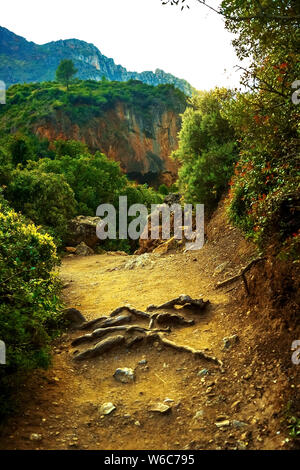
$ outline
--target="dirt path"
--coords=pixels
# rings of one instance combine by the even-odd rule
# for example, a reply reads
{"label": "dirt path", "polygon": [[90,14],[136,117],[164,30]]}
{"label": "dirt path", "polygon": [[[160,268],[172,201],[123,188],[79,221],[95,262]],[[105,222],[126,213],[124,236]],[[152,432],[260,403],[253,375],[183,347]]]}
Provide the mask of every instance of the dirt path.
{"label": "dirt path", "polygon": [[[73,359],[74,348],[69,342],[80,333],[72,332],[64,335],[53,347],[53,366],[47,371],[36,371],[20,391],[22,413],[10,419],[1,438],[0,449],[260,449],[278,449],[284,447],[287,434],[280,415],[284,402],[286,379],[283,365],[286,359],[269,337],[263,337],[266,326],[259,324],[256,311],[247,311],[235,297],[242,287],[240,283],[222,290],[215,290],[215,282],[236,272],[243,261],[249,259],[252,248],[244,243],[237,231],[227,227],[219,241],[208,243],[201,251],[161,256],[151,256],[152,263],[132,269],[112,269],[123,265],[132,258],[105,254],[87,257],[69,257],[64,259],[61,270],[61,277],[65,284],[64,297],[67,305],[78,308],[89,320],[108,313],[126,302],[142,310],[149,304],[164,302],[183,293],[210,300],[210,304],[203,315],[185,314],[186,318],[194,318],[194,326],[172,328],[169,338],[179,343],[202,349],[224,361],[224,371],[213,364],[169,348],[140,343],[131,349],[119,348],[94,359],[77,363]],[[136,382],[129,384],[118,383],[112,376],[117,367],[130,367],[136,370]],[[151,406],[170,398],[171,411],[166,414],[158,414],[150,411]],[[240,341],[228,350],[223,349],[223,337],[237,334]],[[99,408],[104,402],[112,402],[117,408],[107,416],[100,415]],[[36,441],[29,440],[32,433],[40,434],[43,439]],[[138,364],[144,358],[147,364]],[[268,352],[267,360],[262,351]]]}

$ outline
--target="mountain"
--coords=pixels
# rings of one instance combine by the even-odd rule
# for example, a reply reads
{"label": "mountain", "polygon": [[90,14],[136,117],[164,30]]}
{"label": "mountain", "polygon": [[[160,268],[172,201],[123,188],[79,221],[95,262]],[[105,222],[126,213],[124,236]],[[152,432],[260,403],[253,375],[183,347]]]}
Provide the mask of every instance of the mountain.
{"label": "mountain", "polygon": [[108,80],[113,81],[118,81],[139,80],[149,85],[172,84],[181,90],[187,95],[191,95],[193,90],[192,86],[186,81],[176,77],[159,69],[154,72],[148,71],[138,73],[129,71],[120,65],[115,64],[114,60],[103,55],[95,45],[77,39],[61,40],[52,42],[42,45],[35,44],[34,42],[29,42],[24,38],[15,34],[4,27],[0,27],[0,79],[6,83],[7,87],[13,84],[20,83],[51,81],[55,79],[55,73],[59,64],[62,59],[72,59],[77,70],[77,78],[84,80],[89,79],[99,81],[104,77]]}
{"label": "mountain", "polygon": [[176,178],[178,164],[169,156],[177,147],[177,137],[181,124],[181,116],[187,105],[186,95],[172,85],[149,86],[139,81],[132,80],[125,82],[103,80],[99,82],[91,81],[77,81],[71,85],[69,91],[56,82],[19,84],[7,89],[7,102],[5,106],[0,106],[0,139],[19,132],[38,136],[52,141],[60,139],[65,140],[78,140],[86,143],[92,153],[99,150],[111,159],[119,162],[122,169],[131,179],[155,185],[162,183],[172,184]]}

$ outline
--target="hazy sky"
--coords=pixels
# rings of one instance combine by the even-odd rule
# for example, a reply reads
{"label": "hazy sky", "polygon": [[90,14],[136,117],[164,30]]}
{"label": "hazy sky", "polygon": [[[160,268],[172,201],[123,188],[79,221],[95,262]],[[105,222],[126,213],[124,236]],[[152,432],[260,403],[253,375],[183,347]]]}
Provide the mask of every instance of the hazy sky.
{"label": "hazy sky", "polygon": [[[234,86],[238,85],[238,73],[232,68],[239,63],[231,44],[232,36],[225,30],[222,18],[194,0],[188,0],[191,9],[182,11],[174,6],[162,6],[160,0],[53,0],[49,2],[38,0],[10,0],[1,6],[0,25],[5,27],[26,38],[39,44],[61,39],[77,38],[95,44],[103,54],[114,59],[117,64],[121,64],[129,70],[135,71],[154,70],[158,68],[187,80],[197,89],[210,89],[217,85]],[[216,7],[220,2],[215,0],[207,2]]]}

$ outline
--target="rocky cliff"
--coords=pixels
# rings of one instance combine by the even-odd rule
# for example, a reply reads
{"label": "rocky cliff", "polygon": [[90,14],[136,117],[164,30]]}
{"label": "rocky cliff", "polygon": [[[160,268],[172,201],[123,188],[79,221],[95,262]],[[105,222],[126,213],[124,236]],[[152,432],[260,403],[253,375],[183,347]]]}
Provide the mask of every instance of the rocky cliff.
{"label": "rocky cliff", "polygon": [[0,107],[0,137],[17,131],[31,133],[51,141],[60,139],[67,140],[77,140],[85,142],[92,152],[99,150],[110,158],[119,162],[122,169],[131,179],[155,185],[163,183],[173,184],[178,168],[169,155],[177,148],[177,136],[181,123],[181,116],[186,106],[186,96],[172,85],[149,86],[138,81],[130,81],[125,83],[104,81],[100,82],[83,81],[71,85],[69,92],[56,83],[16,85],[7,90],[7,105]]}
{"label": "rocky cliff", "polygon": [[155,185],[162,177],[165,172],[170,176],[169,183],[175,182],[177,171],[177,165],[170,157],[171,152],[177,148],[177,134],[180,128],[180,116],[173,110],[159,110],[155,113],[150,127],[143,117],[132,108],[128,108],[125,104],[120,102],[112,109],[106,112],[103,117],[96,118],[82,125],[73,124],[67,116],[59,112],[40,123],[36,123],[33,128],[34,132],[39,136],[48,138],[50,141],[60,139],[65,140],[69,139],[80,140],[86,143],[92,151],[99,150],[115,161],[119,161],[122,169],[129,177],[142,183],[146,182]]}
{"label": "rocky cliff", "polygon": [[159,69],[154,72],[148,71],[140,73],[128,71],[120,65],[115,64],[114,60],[103,55],[98,48],[91,44],[75,39],[54,41],[43,45],[39,45],[28,41],[22,37],[16,35],[5,28],[0,27],[0,79],[4,81],[7,86],[17,83],[50,81],[55,79],[55,72],[59,64],[62,59],[72,59],[78,72],[77,77],[84,80],[89,79],[99,81],[104,77],[109,80],[123,81],[127,81],[131,79],[138,80],[150,85],[168,84],[172,84],[188,95],[192,94],[193,89],[187,81],[178,78]]}

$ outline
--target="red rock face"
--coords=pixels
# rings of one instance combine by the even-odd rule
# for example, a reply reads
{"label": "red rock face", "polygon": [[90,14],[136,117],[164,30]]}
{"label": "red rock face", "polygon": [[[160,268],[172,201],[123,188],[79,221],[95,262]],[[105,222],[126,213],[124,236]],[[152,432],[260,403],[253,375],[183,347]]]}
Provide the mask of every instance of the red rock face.
{"label": "red rock face", "polygon": [[168,182],[172,183],[176,177],[178,165],[170,158],[171,152],[177,148],[177,134],[180,128],[180,116],[173,111],[155,111],[151,117],[151,122],[146,122],[145,118],[126,107],[123,103],[119,103],[115,108],[106,112],[104,116],[92,120],[82,125],[72,124],[67,116],[59,112],[49,121],[37,124],[34,131],[39,136],[48,138],[50,141],[58,139],[66,140],[71,139],[83,141],[87,144],[91,151],[101,151],[111,159],[120,162],[121,169],[126,173],[136,175],[137,179],[151,173],[158,181],[161,174],[168,172]]}

